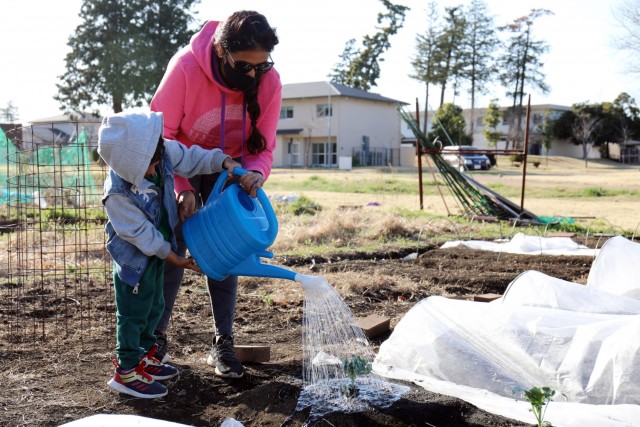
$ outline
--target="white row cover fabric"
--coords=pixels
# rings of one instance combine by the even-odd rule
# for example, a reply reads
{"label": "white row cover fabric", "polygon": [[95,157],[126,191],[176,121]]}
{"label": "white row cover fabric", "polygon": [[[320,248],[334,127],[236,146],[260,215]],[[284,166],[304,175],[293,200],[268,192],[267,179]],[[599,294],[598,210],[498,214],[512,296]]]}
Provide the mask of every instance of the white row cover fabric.
{"label": "white row cover fabric", "polygon": [[593,264],[588,277],[587,286],[591,288],[598,289],[618,295],[622,295],[637,299],[640,299],[640,277],[639,273],[640,263],[640,250],[638,250],[638,244],[627,239],[618,236],[607,241],[602,248],[608,249],[601,253]]}
{"label": "white row cover fabric", "polygon": [[446,242],[441,246],[441,249],[451,248],[461,246],[474,249],[508,253],[532,255],[564,255],[587,256],[596,257],[600,249],[593,249],[578,243],[567,237],[546,237],[527,235],[520,232],[514,235],[510,240],[490,242],[491,241],[478,241],[474,240],[466,241],[459,240]]}
{"label": "white row cover fabric", "polygon": [[[606,243],[593,263],[587,286],[564,281],[535,271],[525,272],[512,282],[502,298],[489,303],[430,297],[417,304],[399,322],[389,339],[382,344],[374,364],[374,371],[383,376],[413,381],[432,391],[461,398],[485,410],[525,422],[536,423],[522,392],[533,387],[549,386],[557,391],[554,400],[549,404],[545,418],[555,426],[640,426],[640,305],[637,269],[640,252],[640,245],[617,235]],[[612,258],[625,277],[618,277],[618,271],[609,271]]]}
{"label": "white row cover fabric", "polygon": [[111,427],[115,426],[122,427],[186,427],[188,425],[134,415],[122,414],[97,414],[60,425],[59,427]]}

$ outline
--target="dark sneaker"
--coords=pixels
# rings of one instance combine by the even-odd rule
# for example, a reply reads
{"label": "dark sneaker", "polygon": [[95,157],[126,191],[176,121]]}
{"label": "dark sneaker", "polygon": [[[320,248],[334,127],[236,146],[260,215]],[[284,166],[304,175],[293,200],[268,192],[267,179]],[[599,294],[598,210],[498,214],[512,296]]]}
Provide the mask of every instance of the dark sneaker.
{"label": "dark sneaker", "polygon": [[159,332],[154,332],[156,337],[156,341],[157,349],[155,353],[155,357],[163,363],[167,363],[170,359],[168,352],[168,346],[167,337],[165,333]]}
{"label": "dark sneaker", "polygon": [[107,383],[109,387],[121,393],[127,394],[135,397],[144,398],[158,398],[166,396],[168,392],[167,387],[160,383],[155,381],[149,374],[145,372],[145,362],[141,361],[139,365],[129,370],[123,370],[114,359],[115,372],[114,377]]}
{"label": "dark sneaker", "polygon": [[178,369],[168,364],[164,364],[158,360],[155,356],[157,349],[157,343],[143,356],[142,360],[146,365],[144,368],[145,372],[151,376],[155,380],[164,380],[172,378],[178,374]]}
{"label": "dark sneaker", "polygon": [[216,375],[227,378],[241,378],[244,373],[244,369],[237,357],[234,350],[233,337],[224,335],[217,337],[206,363],[213,367],[214,365]]}

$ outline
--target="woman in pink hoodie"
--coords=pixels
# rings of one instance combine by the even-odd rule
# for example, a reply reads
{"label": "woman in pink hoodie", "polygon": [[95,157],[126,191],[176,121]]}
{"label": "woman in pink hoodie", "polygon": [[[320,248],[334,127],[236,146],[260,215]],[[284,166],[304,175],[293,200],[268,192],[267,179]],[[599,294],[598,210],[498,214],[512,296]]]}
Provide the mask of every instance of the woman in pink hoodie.
{"label": "woman in pink hoodie", "polygon": [[[239,162],[250,172],[240,177],[240,185],[253,197],[270,174],[281,105],[281,82],[270,55],[278,41],[277,35],[264,16],[254,11],[238,11],[223,22],[209,21],[191,40],[190,44],[181,50],[171,59],[166,72],[151,102],[151,109],[164,114],[164,137],[177,140],[188,146],[197,145],[207,149],[218,148]],[[237,276],[230,276],[221,281],[207,280],[213,315],[215,335],[207,363],[214,367],[217,375],[229,378],[241,378],[245,370],[235,355],[233,340],[233,328],[238,280]],[[197,203],[205,203],[219,175],[199,175],[190,179],[175,176],[175,186],[181,221],[194,214]],[[184,269],[169,267],[165,269],[165,310],[157,327],[158,347],[157,357],[168,361],[166,332]],[[179,225],[177,232],[180,255],[185,256],[186,248]]]}

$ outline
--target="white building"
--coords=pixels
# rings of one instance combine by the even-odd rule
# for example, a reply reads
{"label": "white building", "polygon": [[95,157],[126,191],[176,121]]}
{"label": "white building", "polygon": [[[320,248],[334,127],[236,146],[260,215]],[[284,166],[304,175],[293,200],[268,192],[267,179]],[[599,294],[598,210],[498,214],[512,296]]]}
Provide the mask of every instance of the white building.
{"label": "white building", "polygon": [[[531,105],[531,111],[529,115],[529,153],[533,154],[582,158],[582,146],[574,144],[569,140],[554,139],[548,152],[542,147],[541,136],[537,130],[538,125],[544,120],[545,115],[548,110],[552,119],[558,119],[565,111],[570,111],[572,107],[550,104],[542,104],[538,105]],[[476,108],[474,112],[473,145],[482,149],[506,149],[506,136],[509,130],[509,118],[503,116],[503,120],[496,130],[504,134],[503,142],[499,142],[497,147],[489,147],[483,132],[486,128],[482,122],[487,112],[487,108]],[[415,143],[415,137],[404,121],[402,125],[403,143]],[[465,118],[467,132],[471,131],[471,109],[464,109],[463,114]],[[588,158],[601,158],[597,147],[593,147]],[[431,129],[435,112],[429,112],[428,119],[430,124],[429,129]],[[521,126],[525,127],[526,116],[523,115]],[[421,111],[420,124],[424,119],[424,111]],[[508,108],[501,107],[503,113]]]}
{"label": "white building", "polygon": [[276,149],[274,153],[274,167],[335,167],[339,165],[344,168],[349,168],[353,165],[386,165],[401,166],[401,119],[397,111],[398,106],[406,103],[376,94],[329,82],[311,82],[305,83],[283,85],[282,98],[282,106],[278,128]]}

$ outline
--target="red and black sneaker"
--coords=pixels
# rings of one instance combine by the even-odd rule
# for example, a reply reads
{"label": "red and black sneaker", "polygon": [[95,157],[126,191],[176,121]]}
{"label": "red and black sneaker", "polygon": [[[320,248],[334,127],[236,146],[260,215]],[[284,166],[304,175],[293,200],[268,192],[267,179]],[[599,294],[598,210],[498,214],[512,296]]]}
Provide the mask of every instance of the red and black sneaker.
{"label": "red and black sneaker", "polygon": [[134,368],[127,370],[123,370],[118,364],[116,360],[112,360],[115,368],[114,377],[108,382],[108,386],[118,392],[141,398],[158,398],[166,396],[168,392],[167,387],[154,380],[150,375],[145,372],[146,363],[142,361]]}
{"label": "red and black sneaker", "polygon": [[142,360],[146,365],[144,369],[146,373],[150,375],[154,380],[164,380],[172,378],[178,374],[178,369],[173,366],[167,364],[163,364],[160,360],[155,357],[155,354],[158,348],[158,344],[154,344],[154,346],[145,354],[143,356]]}

